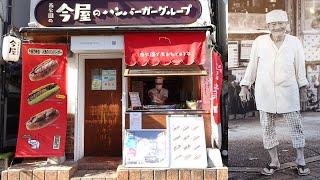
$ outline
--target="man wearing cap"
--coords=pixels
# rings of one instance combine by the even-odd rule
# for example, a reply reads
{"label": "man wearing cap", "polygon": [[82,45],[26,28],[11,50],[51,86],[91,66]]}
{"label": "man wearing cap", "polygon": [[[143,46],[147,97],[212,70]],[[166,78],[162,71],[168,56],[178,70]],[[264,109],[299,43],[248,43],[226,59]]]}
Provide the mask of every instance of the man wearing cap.
{"label": "man wearing cap", "polygon": [[293,146],[296,150],[296,162],[299,175],[307,175],[311,172],[306,166],[304,155],[305,140],[301,121],[302,119],[300,112],[300,95],[302,100],[306,100],[306,87],[308,84],[306,77],[304,52],[303,47],[298,38],[285,33],[288,26],[288,18],[286,12],[282,10],[274,10],[266,14],[266,22],[271,34],[262,35],[256,38],[253,43],[249,63],[245,73],[244,77],[240,83],[241,91],[239,95],[242,101],[247,102],[250,98],[250,93],[249,89],[255,82],[255,94],[256,106],[260,114],[260,122],[263,134],[263,143],[264,147],[268,152],[271,158],[271,162],[266,167],[262,169],[261,173],[265,175],[272,175],[276,170],[280,168],[280,163],[278,158],[277,149],[278,142],[275,129],[275,121],[277,116],[280,115],[285,119],[288,125],[292,141]]}
{"label": "man wearing cap", "polygon": [[168,97],[168,90],[164,88],[163,87],[163,78],[161,77],[156,77],[155,80],[155,88],[151,89],[148,91],[148,95],[150,98],[153,104],[158,105],[163,105]]}

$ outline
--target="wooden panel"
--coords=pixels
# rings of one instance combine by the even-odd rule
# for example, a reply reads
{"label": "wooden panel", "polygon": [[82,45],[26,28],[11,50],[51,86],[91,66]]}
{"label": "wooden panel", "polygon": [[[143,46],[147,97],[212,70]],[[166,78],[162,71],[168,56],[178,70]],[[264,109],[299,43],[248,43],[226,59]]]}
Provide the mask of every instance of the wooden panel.
{"label": "wooden panel", "polygon": [[204,120],[205,133],[206,145],[207,149],[209,147],[212,147],[211,142],[211,127],[210,114],[203,114]]}
{"label": "wooden panel", "polygon": [[[145,129],[165,129],[166,127],[166,114],[142,114],[142,128]],[[206,147],[211,147],[211,129],[210,114],[202,114],[204,118],[205,133],[206,141]],[[125,128],[128,129],[130,128],[129,114],[126,114],[125,119]]]}
{"label": "wooden panel", "polygon": [[[122,64],[121,59],[117,59],[113,60],[86,60],[85,65],[85,128],[84,126],[85,134],[85,156],[121,156],[122,152],[122,138],[121,113],[122,105],[121,101],[122,89]],[[116,90],[91,90],[91,71],[98,68],[109,70],[116,70],[116,78],[117,82],[116,86]]]}
{"label": "wooden panel", "polygon": [[[165,129],[166,127],[166,115],[155,115],[143,114],[142,117],[142,128],[145,129]],[[130,126],[129,114],[126,114],[126,124],[125,126],[127,130],[128,128],[129,130]]]}

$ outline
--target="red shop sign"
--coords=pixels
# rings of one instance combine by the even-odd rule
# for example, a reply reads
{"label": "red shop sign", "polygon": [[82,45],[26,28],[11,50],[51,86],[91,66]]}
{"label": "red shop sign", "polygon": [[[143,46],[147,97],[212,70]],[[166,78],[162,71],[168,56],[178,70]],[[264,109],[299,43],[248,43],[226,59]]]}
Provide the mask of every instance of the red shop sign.
{"label": "red shop sign", "polygon": [[171,64],[176,65],[182,64],[189,65],[194,63],[200,65],[204,64],[206,57],[206,47],[205,38],[206,40],[205,32],[161,32],[157,33],[153,32],[146,32],[142,33],[136,32],[138,33],[127,33],[124,35],[125,47],[125,61],[128,66],[132,66],[137,65],[142,66],[149,65],[153,66],[160,65],[167,65]]}
{"label": "red shop sign", "polygon": [[16,157],[39,157],[62,156],[64,155],[66,132],[67,106],[66,79],[67,55],[67,45],[51,44],[23,44],[22,49],[22,56],[23,60],[22,67],[22,81],[20,115],[19,128],[16,152]]}

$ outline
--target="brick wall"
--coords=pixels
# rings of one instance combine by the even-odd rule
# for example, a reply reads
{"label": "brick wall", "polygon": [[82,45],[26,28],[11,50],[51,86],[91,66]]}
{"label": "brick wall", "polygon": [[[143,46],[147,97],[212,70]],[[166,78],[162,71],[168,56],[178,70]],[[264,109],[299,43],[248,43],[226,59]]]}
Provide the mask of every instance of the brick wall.
{"label": "brick wall", "polygon": [[75,115],[73,114],[69,114],[68,112],[67,119],[67,124],[66,141],[65,150],[66,158],[69,159],[73,159],[74,155],[74,127]]}

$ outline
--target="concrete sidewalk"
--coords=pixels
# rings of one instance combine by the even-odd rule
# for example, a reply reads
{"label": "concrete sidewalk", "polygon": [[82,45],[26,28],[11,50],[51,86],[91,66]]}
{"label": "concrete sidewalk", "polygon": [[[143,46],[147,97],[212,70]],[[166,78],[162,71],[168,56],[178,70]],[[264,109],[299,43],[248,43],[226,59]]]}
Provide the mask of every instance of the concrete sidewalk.
{"label": "concrete sidewalk", "polygon": [[264,150],[262,142],[262,133],[258,116],[241,119],[231,120],[228,123],[229,127],[228,136],[228,148],[229,146],[228,154],[228,158],[229,175],[230,179],[306,179],[320,179],[320,112],[308,112],[302,113],[303,119],[303,123],[306,141],[305,153],[305,157],[308,161],[308,165],[311,170],[310,176],[304,177],[298,176],[293,162],[295,158],[296,154],[291,142],[291,138],[285,121],[280,118],[276,121],[276,130],[278,139],[280,143],[278,147],[279,160],[282,166],[280,171],[278,171],[271,177],[264,176],[260,175],[260,170],[270,161],[268,153]]}
{"label": "concrete sidewalk", "polygon": [[281,164],[281,166],[280,170],[276,171],[272,176],[265,176],[260,174],[261,168],[243,167],[229,167],[229,180],[252,180],[250,179],[263,180],[319,180],[320,178],[320,156],[315,156],[317,157],[311,157],[306,159],[307,165],[310,169],[311,173],[307,176],[299,176],[295,167],[295,164],[292,162]]}

